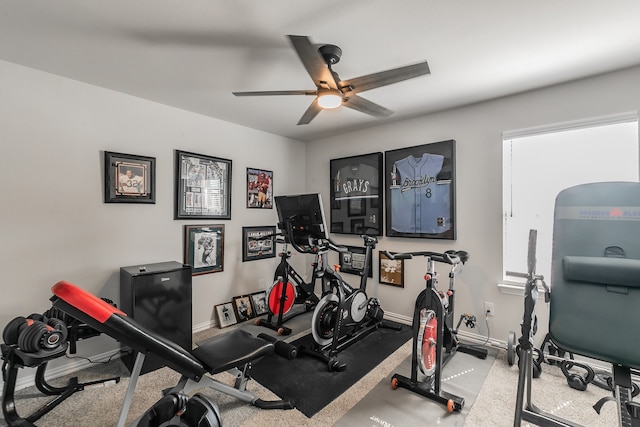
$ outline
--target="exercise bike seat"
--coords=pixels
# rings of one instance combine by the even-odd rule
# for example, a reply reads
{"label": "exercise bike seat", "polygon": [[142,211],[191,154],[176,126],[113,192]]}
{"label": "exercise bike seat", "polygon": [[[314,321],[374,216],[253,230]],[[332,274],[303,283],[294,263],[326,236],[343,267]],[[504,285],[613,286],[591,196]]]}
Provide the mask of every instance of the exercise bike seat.
{"label": "exercise bike seat", "polygon": [[268,341],[257,338],[243,330],[237,329],[221,335],[216,336],[204,342],[192,351],[193,356],[202,362],[205,368],[210,374],[214,374],[238,367],[261,358],[273,352],[274,345]]}

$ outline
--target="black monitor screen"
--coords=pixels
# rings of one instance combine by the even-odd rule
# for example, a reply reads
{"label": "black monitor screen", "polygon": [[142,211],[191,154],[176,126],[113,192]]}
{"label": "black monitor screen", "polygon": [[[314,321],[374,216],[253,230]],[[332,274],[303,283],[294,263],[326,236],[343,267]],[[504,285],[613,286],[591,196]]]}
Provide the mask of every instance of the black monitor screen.
{"label": "black monitor screen", "polygon": [[313,194],[308,194],[284,196],[277,196],[274,198],[279,220],[279,225],[288,241],[304,247],[309,245],[309,238],[316,239],[328,239],[326,224],[322,202],[320,194],[315,193]]}

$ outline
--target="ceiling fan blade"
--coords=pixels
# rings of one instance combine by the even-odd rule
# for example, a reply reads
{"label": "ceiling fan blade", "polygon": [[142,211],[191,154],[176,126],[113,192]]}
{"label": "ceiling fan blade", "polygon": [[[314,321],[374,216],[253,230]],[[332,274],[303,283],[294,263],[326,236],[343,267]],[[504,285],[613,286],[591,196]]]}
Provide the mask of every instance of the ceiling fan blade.
{"label": "ceiling fan blade", "polygon": [[318,51],[317,47],[312,44],[309,38],[305,36],[289,35],[290,40],[300,59],[317,87],[321,87],[337,89],[337,83],[324,60]]}
{"label": "ceiling fan blade", "polygon": [[357,93],[388,85],[427,74],[431,74],[428,64],[425,60],[424,62],[371,74],[346,80],[340,82],[340,89],[346,94]]}
{"label": "ceiling fan blade", "polygon": [[304,90],[287,90],[283,91],[260,91],[238,92],[231,92],[236,96],[261,96],[284,95],[316,95],[318,91]]}
{"label": "ceiling fan blade", "polygon": [[317,99],[317,97],[311,104],[300,119],[297,125],[302,125],[310,123],[318,114],[322,109],[318,104]]}
{"label": "ceiling fan blade", "polygon": [[387,117],[394,113],[392,111],[387,109],[377,104],[356,95],[349,94],[349,96],[347,96],[343,99],[343,103],[342,105],[367,114],[378,117]]}

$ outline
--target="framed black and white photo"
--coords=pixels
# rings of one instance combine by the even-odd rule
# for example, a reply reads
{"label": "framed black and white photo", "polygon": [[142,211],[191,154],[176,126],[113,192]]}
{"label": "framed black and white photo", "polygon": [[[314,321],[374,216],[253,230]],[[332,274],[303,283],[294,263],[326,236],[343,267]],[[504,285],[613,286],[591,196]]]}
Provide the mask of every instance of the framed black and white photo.
{"label": "framed black and white photo", "polygon": [[250,168],[247,168],[247,208],[272,209],[273,205],[273,172],[266,170]]}
{"label": "framed black and white photo", "polygon": [[381,250],[379,253],[379,283],[384,284],[391,285],[400,287],[404,287],[404,259],[389,259]]}
{"label": "framed black and white photo", "polygon": [[250,296],[246,295],[244,296],[238,296],[233,298],[234,309],[239,323],[251,319],[257,316],[253,309]]}
{"label": "framed black and white photo", "polygon": [[250,294],[252,304],[255,314],[255,316],[259,316],[267,313],[268,311],[266,291],[261,291]]}
{"label": "framed black and white photo", "polygon": [[409,237],[456,240],[455,193],[455,140],[447,140],[438,142],[388,151],[385,152],[385,188],[386,210],[386,235],[392,237]]}
{"label": "framed black and white photo", "polygon": [[382,163],[383,153],[374,153],[330,160],[330,187],[330,229],[331,233],[352,234],[366,234],[380,236],[383,230],[382,226],[383,222],[382,200],[383,194]]}
{"label": "framed black and white photo", "polygon": [[231,192],[232,160],[175,150],[176,163],[175,170],[176,175],[175,208],[174,219],[231,219]]}
{"label": "framed black and white photo", "polygon": [[[339,252],[339,258],[340,272],[359,275],[364,271],[366,249],[364,247],[350,246],[345,246],[348,250],[345,252]],[[373,269],[370,261],[367,272],[367,277],[373,277]]]}
{"label": "framed black and white photo", "polygon": [[224,225],[185,225],[184,248],[184,263],[192,266],[192,276],[223,271],[224,249]]}
{"label": "framed black and white photo", "polygon": [[104,182],[105,186],[104,191],[104,203],[155,203],[155,168],[156,160],[154,157],[150,157],[104,151]]}
{"label": "framed black and white photo", "polygon": [[237,320],[233,305],[231,302],[228,302],[223,304],[219,304],[215,306],[215,310],[219,328],[224,328],[236,324]]}
{"label": "framed black and white photo", "polygon": [[276,226],[253,226],[251,227],[243,227],[242,229],[243,241],[243,254],[242,261],[244,262],[261,259],[276,257],[275,249],[276,250],[275,240],[276,236]]}

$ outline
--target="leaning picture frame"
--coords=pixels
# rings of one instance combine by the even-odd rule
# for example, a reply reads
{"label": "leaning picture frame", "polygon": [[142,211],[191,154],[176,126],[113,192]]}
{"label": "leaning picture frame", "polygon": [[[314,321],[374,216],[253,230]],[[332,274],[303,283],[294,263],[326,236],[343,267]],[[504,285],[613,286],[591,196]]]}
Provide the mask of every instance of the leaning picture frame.
{"label": "leaning picture frame", "polygon": [[174,219],[231,219],[231,192],[232,160],[175,150],[175,208]]}
{"label": "leaning picture frame", "polygon": [[233,298],[233,302],[235,313],[237,317],[239,323],[256,317],[256,315],[252,305],[251,297],[248,295],[241,296],[237,296]]}
{"label": "leaning picture frame", "polygon": [[455,181],[455,140],[446,140],[438,142],[393,150],[385,152],[385,165],[386,235],[390,237],[407,237],[456,240]]}
{"label": "leaning picture frame", "polygon": [[383,231],[383,180],[382,167],[383,156],[381,152],[373,153],[330,160],[330,229],[332,233],[345,234],[367,234],[381,236]]}
{"label": "leaning picture frame", "polygon": [[[366,248],[355,246],[345,246],[347,250],[339,253],[339,260],[340,272],[358,275],[361,275],[364,269],[366,252]],[[372,278],[373,276],[373,271],[371,263],[370,261],[367,273],[367,277]]]}
{"label": "leaning picture frame", "polygon": [[184,263],[188,265],[192,266],[192,276],[223,271],[224,251],[224,225],[185,225],[184,230]]}
{"label": "leaning picture frame", "polygon": [[104,151],[104,203],[144,203],[155,204],[155,171],[156,159],[152,157]]}
{"label": "leaning picture frame", "polygon": [[267,296],[266,291],[260,291],[252,293],[250,296],[255,316],[259,316],[267,313],[268,311],[267,300]]}
{"label": "leaning picture frame", "polygon": [[230,301],[225,303],[216,305],[215,310],[217,318],[219,328],[224,328],[236,324],[237,320],[233,305]]}
{"label": "leaning picture frame", "polygon": [[379,253],[379,283],[384,284],[391,285],[404,288],[404,259],[389,259],[381,250]]}
{"label": "leaning picture frame", "polygon": [[273,172],[267,170],[251,168],[247,168],[247,187],[246,208],[273,209]]}
{"label": "leaning picture frame", "polygon": [[276,246],[275,242],[276,236],[276,226],[251,226],[249,227],[242,227],[242,234],[243,238],[242,243],[243,252],[242,261],[244,262],[256,260],[260,259],[273,258],[276,256]]}

